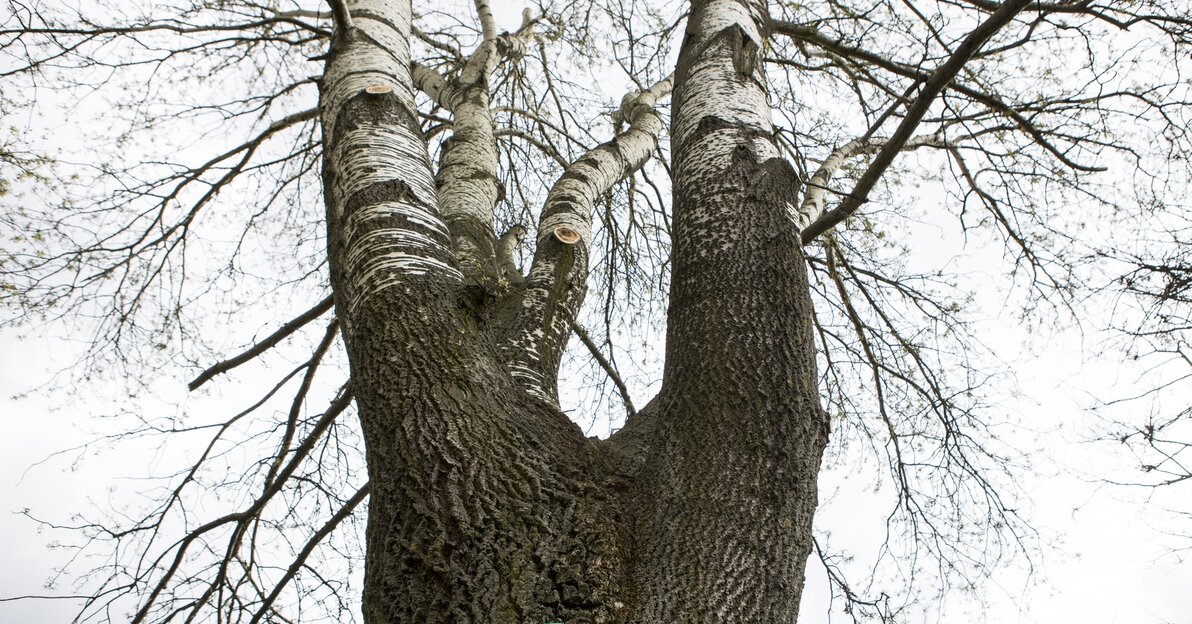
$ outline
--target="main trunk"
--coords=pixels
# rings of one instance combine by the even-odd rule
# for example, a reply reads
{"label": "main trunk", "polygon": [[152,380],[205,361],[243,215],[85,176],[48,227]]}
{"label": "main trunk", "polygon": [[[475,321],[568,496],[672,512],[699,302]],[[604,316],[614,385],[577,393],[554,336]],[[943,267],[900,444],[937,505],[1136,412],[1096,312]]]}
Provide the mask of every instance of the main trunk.
{"label": "main trunk", "polygon": [[760,55],[764,3],[716,0],[694,3],[677,69],[671,135],[674,152],[673,261],[665,368],[658,418],[645,465],[637,478],[635,589],[642,595],[640,621],[795,622],[799,606],[805,561],[811,547],[811,520],[816,504],[816,481],[828,427],[818,401],[809,291],[797,230],[788,216],[798,180],[775,149]]}
{"label": "main trunk", "polygon": [[797,181],[774,148],[761,63],[763,9],[760,3],[726,0],[694,3],[676,74],[672,136],[674,159],[673,273],[663,390],[610,441],[587,440],[553,402],[554,392],[525,384],[527,362],[543,368],[534,379],[555,379],[558,343],[549,343],[582,297],[587,258],[586,239],[568,246],[548,236],[539,236],[540,278],[558,276],[547,290],[534,281],[477,300],[475,279],[456,257],[462,243],[444,223],[425,145],[414,114],[408,50],[409,2],[358,0],[350,3],[351,29],[340,28],[322,85],[329,251],[333,289],[348,351],[371,477],[364,612],[368,624],[443,622],[793,622],[796,618],[816,496],[815,483],[828,426],[818,403],[810,303],[797,230],[787,215]]}

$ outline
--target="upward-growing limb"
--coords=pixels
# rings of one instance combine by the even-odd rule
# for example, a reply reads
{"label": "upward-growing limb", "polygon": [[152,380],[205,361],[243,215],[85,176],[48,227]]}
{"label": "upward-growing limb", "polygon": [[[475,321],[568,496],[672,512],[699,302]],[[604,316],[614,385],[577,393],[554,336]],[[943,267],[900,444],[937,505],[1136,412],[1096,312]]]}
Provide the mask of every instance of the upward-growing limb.
{"label": "upward-growing limb", "polygon": [[[677,68],[671,135],[674,163],[673,265],[663,384],[654,429],[635,488],[639,553],[632,578],[641,591],[641,621],[795,622],[808,557],[820,457],[827,438],[827,423],[817,395],[810,300],[797,229],[788,216],[797,181],[775,146],[760,51],[764,46],[765,3],[730,0],[694,1]],[[752,587],[744,597],[733,588]]]}
{"label": "upward-growing limb", "polygon": [[[596,484],[593,447],[561,412],[539,402],[528,402],[503,364],[486,325],[460,299],[468,285],[440,213],[425,146],[412,112],[413,80],[408,61],[410,3],[390,0],[361,0],[349,6],[354,27],[367,32],[346,35],[330,58],[323,91],[326,196],[332,281],[339,319],[345,319],[345,338],[367,454],[370,494],[364,600],[365,621],[374,624],[438,621],[466,622],[595,621],[608,617],[616,577],[617,531],[599,520],[608,514],[608,494]],[[377,53],[377,41],[384,41],[386,54]]]}
{"label": "upward-growing limb", "polygon": [[571,164],[550,190],[542,211],[538,228],[536,253],[519,300],[516,319],[501,343],[509,359],[509,368],[520,385],[533,395],[552,403],[557,402],[557,376],[560,359],[586,290],[589,247],[591,239],[591,213],[597,199],[640,167],[655,150],[663,122],[654,108],[658,101],[670,94],[672,81],[670,76],[643,92],[630,94],[623,102],[619,116],[629,127],[609,141],[595,148]]}
{"label": "upward-growing limb", "polygon": [[433,70],[420,65],[413,66],[413,76],[417,86],[453,116],[451,135],[443,144],[436,177],[440,212],[451,233],[457,257],[464,273],[473,282],[489,290],[496,290],[503,276],[497,264],[493,226],[493,210],[501,192],[497,177],[498,163],[493,114],[490,104],[489,80],[504,50],[519,49],[533,33],[533,20],[527,18],[517,33],[498,36],[488,0],[475,0],[483,39],[461,67],[457,78],[448,80]]}

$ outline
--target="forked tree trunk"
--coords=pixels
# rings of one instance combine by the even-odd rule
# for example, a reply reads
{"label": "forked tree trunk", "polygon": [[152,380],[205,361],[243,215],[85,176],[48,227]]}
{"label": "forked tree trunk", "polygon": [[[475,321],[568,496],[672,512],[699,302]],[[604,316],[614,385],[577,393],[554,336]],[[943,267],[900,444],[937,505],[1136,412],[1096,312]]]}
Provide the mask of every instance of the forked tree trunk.
{"label": "forked tree trunk", "polygon": [[676,71],[672,136],[674,166],[673,273],[663,388],[659,396],[609,441],[586,439],[553,402],[554,388],[534,386],[554,380],[567,319],[582,299],[587,263],[586,237],[572,245],[543,234],[530,280],[476,303],[474,277],[458,260],[459,242],[444,223],[427,151],[414,114],[409,57],[409,0],[350,1],[351,29],[340,28],[322,85],[329,254],[338,316],[343,322],[372,486],[368,523],[364,616],[369,624],[444,622],[794,622],[797,614],[827,423],[817,399],[810,302],[798,234],[787,213],[797,182],[774,148],[759,50],[763,44],[761,3],[726,0],[695,2]]}

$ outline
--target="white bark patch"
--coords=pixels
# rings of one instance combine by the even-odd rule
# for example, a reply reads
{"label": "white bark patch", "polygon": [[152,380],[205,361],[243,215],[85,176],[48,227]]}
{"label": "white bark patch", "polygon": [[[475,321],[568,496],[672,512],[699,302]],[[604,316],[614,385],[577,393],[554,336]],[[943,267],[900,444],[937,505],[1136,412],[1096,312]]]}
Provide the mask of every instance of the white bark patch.
{"label": "white bark patch", "polygon": [[379,182],[398,180],[407,186],[418,202],[426,206],[435,206],[436,192],[430,173],[424,144],[421,138],[400,124],[386,125],[363,124],[346,133],[337,143],[331,156],[337,176],[332,190],[337,217],[341,216],[344,204],[357,192]]}
{"label": "white bark patch", "polygon": [[[432,274],[462,282],[462,275],[442,258],[450,258],[450,250],[443,242],[448,236],[445,228],[428,206],[416,203],[398,202],[384,202],[358,209],[348,216],[343,225],[343,233],[345,242],[344,267],[348,283],[348,307],[350,315],[373,295],[387,288],[407,282],[409,277]],[[382,225],[395,217],[403,218],[414,227],[403,228]]]}
{"label": "white bark patch", "polygon": [[555,404],[554,398],[545,390],[543,375],[534,368],[530,366],[518,363],[513,363],[508,366],[509,373],[517,384],[521,387],[529,394],[546,402],[551,404]]}
{"label": "white bark patch", "polygon": [[388,288],[409,283],[410,277],[430,275],[446,277],[456,282],[462,282],[463,276],[450,264],[434,258],[388,250],[379,246],[369,251],[371,255],[363,256],[364,260],[359,266],[351,267],[348,306],[349,315],[354,316],[361,305],[378,293]]}
{"label": "white bark patch", "polygon": [[555,389],[546,388],[546,380],[541,368],[540,353],[546,334],[540,327],[524,334],[516,343],[511,345],[513,352],[507,368],[514,380],[529,393],[548,402],[555,403],[553,396]]}
{"label": "white bark patch", "polygon": [[[546,215],[539,223],[538,239],[539,243],[552,236],[557,228],[564,227],[574,231],[586,247],[591,243],[591,211],[596,199],[646,161],[653,151],[662,128],[661,118],[652,109],[638,114],[630,130],[590,152],[575,162],[551,189],[543,211]],[[570,204],[565,210],[551,211],[563,203]],[[581,176],[566,175],[581,172]]]}
{"label": "white bark patch", "polygon": [[[741,64],[736,58],[750,49],[762,49],[764,38],[758,27],[764,9],[760,3],[743,3],[730,0],[713,0],[696,13],[698,21],[687,27],[693,42],[684,46],[693,56],[686,61],[685,75],[680,76],[683,97],[672,120],[672,144],[675,148],[675,196],[681,197],[699,193],[708,180],[720,180],[733,162],[733,151],[742,146],[758,164],[781,155],[772,142],[773,127],[762,62]],[[728,246],[731,233],[718,225],[731,222],[732,202],[693,202],[684,217],[684,223],[699,230],[707,251]],[[753,75],[742,75],[738,67],[750,67]]]}
{"label": "white bark patch", "polygon": [[497,50],[495,40],[487,40],[482,42],[471,56],[460,74],[459,83],[465,86],[471,86],[484,77],[491,75],[500,59]]}
{"label": "white bark patch", "polygon": [[[391,201],[360,207],[349,214],[342,224],[345,245],[344,268],[348,283],[348,308],[350,314],[377,292],[407,281],[409,277],[433,274],[462,282],[462,275],[444,259],[451,257],[450,251],[442,241],[447,238],[447,231],[436,213],[435,188],[426,159],[425,147],[420,137],[402,125],[363,124],[343,134],[330,156],[338,174],[330,191],[335,218],[342,218],[345,205],[360,191],[381,182],[400,181],[410,192],[409,201]],[[411,226],[402,228],[377,224],[391,217],[404,217]]]}
{"label": "white bark patch", "polygon": [[[410,2],[388,0],[348,0],[353,26],[324,75],[320,102],[329,170],[335,173],[330,188],[325,189],[331,208],[329,218],[331,228],[338,227],[343,244],[342,263],[348,322],[368,299],[387,288],[409,283],[411,277],[426,276],[462,282],[462,275],[451,264],[447,230],[437,214],[436,191],[424,140],[417,131],[401,123],[363,123],[353,118],[351,129],[337,133],[335,127],[345,103],[357,97],[375,97],[386,106],[398,106],[413,112],[413,96],[409,62]],[[399,182],[377,195],[377,203],[355,206],[350,215],[344,212],[361,191],[385,182]]]}
{"label": "white bark patch", "polygon": [[417,88],[428,96],[438,105],[450,111],[454,108],[459,89],[451,85],[436,71],[418,63],[413,63],[411,69],[412,78]]}
{"label": "white bark patch", "polygon": [[408,110],[413,110],[413,97],[409,66],[410,61],[409,44],[410,20],[409,3],[384,0],[355,0],[348,3],[355,31],[354,37],[348,45],[336,52],[337,56],[329,66],[323,78],[321,98],[322,102],[324,135],[328,141],[334,137],[334,125],[342,104],[370,86],[388,86]]}
{"label": "white bark patch", "polygon": [[523,300],[523,317],[539,319],[544,324],[525,326],[519,336],[507,346],[509,359],[507,367],[516,382],[534,396],[553,403],[557,388],[546,388],[546,378],[542,369],[541,356],[548,347],[548,335],[554,337],[561,316],[558,312],[548,328],[542,315],[547,307],[551,294],[554,274],[557,266],[555,260],[535,262],[527,278],[527,286]]}
{"label": "white bark patch", "polygon": [[658,101],[671,93],[673,86],[673,73],[644,91],[635,91],[627,94],[623,97],[621,107],[613,116],[614,122],[618,124],[625,122],[631,124],[648,122],[646,115],[652,112]]}
{"label": "white bark patch", "polygon": [[764,17],[764,8],[756,3],[743,3],[736,0],[713,0],[705,5],[700,13],[700,22],[694,26],[699,30],[688,35],[695,38],[689,49],[704,51],[701,55],[693,59],[684,79],[684,99],[681,113],[672,122],[672,136],[674,144],[681,145],[697,129],[702,119],[711,117],[769,134],[772,130],[767,92],[760,86],[765,80],[761,62],[757,64],[753,77],[740,76],[731,62],[731,55],[706,48],[715,37],[722,37],[719,46],[731,45],[731,41],[722,34],[729,29],[739,29],[740,33],[760,48],[765,40],[757,25]]}
{"label": "white bark patch", "polygon": [[701,42],[725,29],[735,25],[740,27],[749,37],[760,44],[763,38],[757,26],[765,16],[760,14],[761,7],[752,2],[742,2],[738,0],[711,0],[705,4],[702,10],[702,18],[700,26],[700,32],[696,42]]}
{"label": "white bark patch", "polygon": [[[699,59],[692,66],[685,85],[682,115],[675,120],[671,135],[676,143],[682,145],[697,130],[702,119],[709,117],[734,124],[738,128],[768,135],[773,131],[767,94],[746,78],[738,75],[727,57],[709,54],[706,59]],[[755,141],[753,147],[757,149],[770,142],[764,138]]]}
{"label": "white bark patch", "polygon": [[491,223],[492,211],[498,195],[496,176],[498,160],[490,110],[486,94],[475,93],[476,102],[468,98],[454,109],[454,128],[451,145],[444,155],[440,167],[439,205],[445,220],[462,216],[470,217],[484,224]]}
{"label": "white bark patch", "polygon": [[449,237],[449,233],[439,218],[432,211],[421,205],[392,202],[384,202],[356,210],[350,215],[344,224],[344,230],[349,236],[365,227],[367,221],[398,217],[404,218],[411,223],[425,228],[445,238]]}

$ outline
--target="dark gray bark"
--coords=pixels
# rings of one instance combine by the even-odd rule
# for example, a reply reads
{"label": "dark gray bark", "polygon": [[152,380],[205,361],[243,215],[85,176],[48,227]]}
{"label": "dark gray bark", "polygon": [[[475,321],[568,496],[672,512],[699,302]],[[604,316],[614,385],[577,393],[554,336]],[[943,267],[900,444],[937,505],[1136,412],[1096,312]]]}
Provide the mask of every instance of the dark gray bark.
{"label": "dark gray bark", "polygon": [[817,395],[811,302],[797,228],[787,216],[797,181],[774,147],[767,107],[737,108],[738,102],[765,102],[764,78],[758,53],[761,43],[761,3],[695,3],[677,69],[671,134],[674,152],[673,265],[663,386],[646,461],[635,482],[637,549],[633,579],[642,621],[794,622],[797,616],[816,500],[816,481],[828,429]]}
{"label": "dark gray bark", "polygon": [[672,133],[675,167],[673,274],[663,390],[610,441],[588,440],[554,403],[558,360],[585,289],[588,242],[542,234],[531,275],[505,292],[492,292],[455,265],[453,231],[443,225],[414,116],[406,50],[379,55],[384,43],[408,37],[408,13],[381,14],[385,3],[351,2],[353,30],[342,35],[324,78],[325,178],[332,280],[365,440],[371,486],[363,615],[370,624],[441,622],[793,622],[797,614],[827,424],[817,398],[810,301],[797,228],[787,216],[797,182],[774,148],[759,57],[764,16],[760,4],[722,0],[696,3],[678,67]]}

